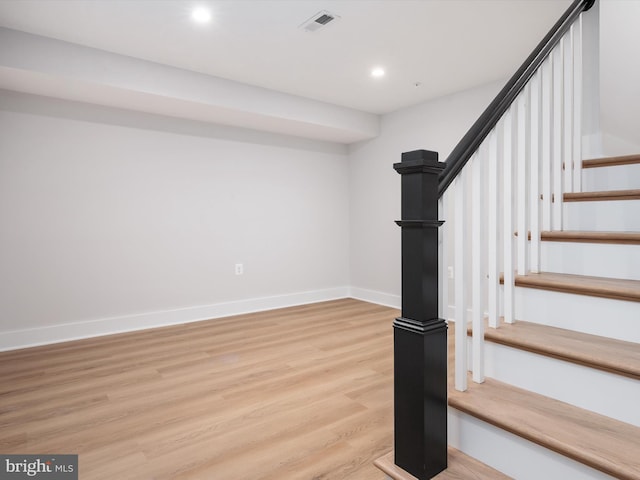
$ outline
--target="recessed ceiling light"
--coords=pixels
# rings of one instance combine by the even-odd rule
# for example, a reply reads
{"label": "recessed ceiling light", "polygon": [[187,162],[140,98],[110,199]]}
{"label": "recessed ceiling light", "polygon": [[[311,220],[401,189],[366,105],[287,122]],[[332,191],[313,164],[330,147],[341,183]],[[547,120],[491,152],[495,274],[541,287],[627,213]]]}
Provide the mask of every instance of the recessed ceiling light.
{"label": "recessed ceiling light", "polygon": [[380,67],[377,67],[372,69],[371,74],[372,77],[377,78],[383,77],[385,75],[385,71],[384,69]]}
{"label": "recessed ceiling light", "polygon": [[191,16],[194,21],[198,23],[208,23],[211,19],[211,13],[209,9],[202,7],[197,7],[192,10]]}

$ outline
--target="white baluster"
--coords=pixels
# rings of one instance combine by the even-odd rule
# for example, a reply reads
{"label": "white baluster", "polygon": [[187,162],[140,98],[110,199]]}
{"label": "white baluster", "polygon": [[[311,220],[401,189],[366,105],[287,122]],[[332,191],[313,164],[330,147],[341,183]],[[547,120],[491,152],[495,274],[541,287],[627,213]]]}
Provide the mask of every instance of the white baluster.
{"label": "white baluster", "polygon": [[[486,225],[488,262],[487,303],[490,327],[497,328],[499,311],[498,289],[499,255],[503,258],[503,313],[506,324],[515,322],[515,273],[540,272],[540,230],[562,230],[563,192],[581,188],[581,146],[582,48],[582,23],[580,19],[544,62],[489,136],[472,157],[468,166],[455,180],[453,185],[454,215],[454,285],[456,350],[455,389],[462,391],[467,390],[467,372],[469,364],[467,330],[468,323],[465,266],[470,262],[471,280],[471,319],[473,327],[473,356],[471,364],[474,382],[484,382],[484,339],[483,296],[484,282],[482,256],[485,238],[483,208],[487,210]],[[448,263],[445,227],[441,229],[441,257],[440,276],[442,296],[440,314],[448,318]],[[467,176],[471,184],[471,230],[466,232],[466,190]],[[442,218],[446,217],[447,201],[444,196],[439,203]],[[502,169],[502,212],[499,211],[500,195],[499,189],[500,165]],[[502,213],[502,246],[500,244],[498,219]],[[513,237],[516,226],[518,235],[517,244]]]}
{"label": "white baluster", "polygon": [[538,71],[531,80],[530,89],[530,172],[529,194],[530,218],[529,218],[531,234],[530,249],[530,271],[536,273],[540,271],[540,215],[539,211],[540,201],[540,185],[539,181],[540,163],[540,147],[541,141],[540,114],[541,86],[540,79],[542,72]]}
{"label": "white baluster", "polygon": [[582,118],[581,127],[583,139],[582,148],[582,158],[595,158],[603,156],[602,141],[602,130],[600,124],[600,44],[600,0],[596,0],[591,9],[581,15],[582,37]]}
{"label": "white baluster", "polygon": [[528,99],[529,89],[529,83],[516,99],[517,117],[517,155],[514,163],[513,168],[516,173],[517,183],[517,188],[516,192],[517,198],[517,229],[518,233],[517,240],[517,274],[526,276],[527,270],[528,244],[527,238],[528,234],[527,201],[527,189],[528,157],[527,139],[529,132],[528,120],[529,114],[529,103]]}
{"label": "white baluster", "polygon": [[542,65],[542,148],[540,156],[542,163],[542,229],[549,232],[552,228],[552,204],[551,200],[552,194],[552,159],[553,151],[552,147],[553,121],[554,117],[552,111],[554,102],[553,95],[553,63],[551,57],[548,57]]}
{"label": "white baluster", "polygon": [[484,383],[484,321],[482,295],[483,284],[482,259],[483,228],[482,199],[483,182],[482,175],[482,168],[485,163],[486,145],[482,144],[471,159],[472,199],[472,223],[470,239],[471,243],[472,299],[472,357],[472,363],[473,381],[477,383]]}
{"label": "white baluster", "polygon": [[563,37],[563,58],[564,63],[563,102],[564,107],[563,120],[563,148],[564,182],[564,192],[573,192],[573,114],[574,110],[573,101],[573,45],[571,33],[569,32]]}
{"label": "white baluster", "polygon": [[449,218],[447,209],[448,205],[448,193],[445,192],[439,200],[439,219],[446,221],[439,229],[439,275],[440,279],[439,286],[440,293],[439,306],[439,313],[441,319],[449,320],[448,310],[449,306],[449,282],[448,269],[449,265],[448,260],[448,242],[450,238],[449,229],[447,219]]}
{"label": "white baluster", "polygon": [[573,79],[574,83],[573,88],[573,132],[572,136],[573,144],[572,152],[573,156],[573,183],[574,191],[578,192],[582,191],[582,88],[582,16],[572,25],[571,30],[573,49]]}
{"label": "white baluster", "polygon": [[553,52],[553,126],[553,134],[552,138],[553,150],[552,160],[553,196],[553,205],[552,230],[562,230],[562,205],[563,201],[562,194],[563,190],[562,186],[563,140],[563,64],[564,38]]}
{"label": "white baluster", "polygon": [[513,238],[514,234],[513,223],[513,165],[514,161],[513,140],[513,116],[512,109],[509,109],[504,117],[503,132],[503,247],[504,259],[503,312],[505,322],[510,323],[514,323],[514,292],[515,288],[514,283]]}
{"label": "white baluster", "polygon": [[464,269],[466,257],[465,246],[465,216],[466,202],[464,178],[466,174],[466,168],[458,176],[454,183],[455,197],[454,255],[455,255],[454,266],[455,270],[454,277],[455,317],[455,388],[459,391],[465,391],[467,387],[467,330],[465,292],[465,280]]}
{"label": "white baluster", "polygon": [[490,134],[488,138],[488,187],[487,191],[488,201],[488,285],[488,319],[490,328],[497,328],[499,315],[498,304],[499,280],[499,265],[498,254],[499,250],[498,237],[498,220],[499,216],[498,205],[498,157],[499,153],[498,144],[498,135],[495,128]]}

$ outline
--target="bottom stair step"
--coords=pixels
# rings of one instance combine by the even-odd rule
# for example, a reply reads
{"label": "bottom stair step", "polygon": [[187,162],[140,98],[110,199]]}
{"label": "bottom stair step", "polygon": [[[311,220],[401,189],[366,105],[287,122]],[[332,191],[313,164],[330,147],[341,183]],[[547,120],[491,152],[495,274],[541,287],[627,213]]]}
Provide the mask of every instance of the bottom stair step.
{"label": "bottom stair step", "polygon": [[[448,468],[432,479],[435,480],[507,480],[511,478],[469,456],[449,446],[448,453]],[[388,476],[395,480],[416,480],[416,478],[398,467],[394,463],[394,452],[392,451],[376,460],[374,464]]]}
{"label": "bottom stair step", "polygon": [[640,428],[540,395],[488,378],[483,384],[475,384],[470,380],[467,392],[459,392],[449,388],[449,405],[454,408],[488,423],[616,478],[628,480],[640,480]]}

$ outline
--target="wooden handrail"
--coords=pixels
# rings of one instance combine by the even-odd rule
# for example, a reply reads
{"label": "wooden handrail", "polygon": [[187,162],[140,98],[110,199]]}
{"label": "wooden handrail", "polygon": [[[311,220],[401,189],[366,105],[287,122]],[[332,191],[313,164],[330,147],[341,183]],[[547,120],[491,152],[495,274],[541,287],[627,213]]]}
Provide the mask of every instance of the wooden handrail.
{"label": "wooden handrail", "polygon": [[568,9],[556,23],[494,99],[456,146],[446,160],[446,166],[439,179],[438,192],[438,197],[442,196],[449,186],[465,166],[468,161],[510,106],[549,54],[576,20],[582,12],[589,10],[596,0],[575,0]]}

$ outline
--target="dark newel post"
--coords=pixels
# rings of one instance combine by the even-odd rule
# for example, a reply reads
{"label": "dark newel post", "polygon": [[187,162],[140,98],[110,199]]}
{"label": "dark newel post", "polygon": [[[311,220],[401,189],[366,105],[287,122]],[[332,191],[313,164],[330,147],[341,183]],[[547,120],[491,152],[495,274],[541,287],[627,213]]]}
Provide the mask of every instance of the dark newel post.
{"label": "dark newel post", "polygon": [[438,178],[446,164],[438,162],[438,153],[421,150],[402,154],[402,162],[394,165],[394,169],[402,175],[402,220],[396,222],[402,229],[402,316],[394,321],[394,380],[395,464],[420,480],[427,480],[447,468],[447,327],[446,322],[438,317],[438,228],[443,222],[438,221]]}

